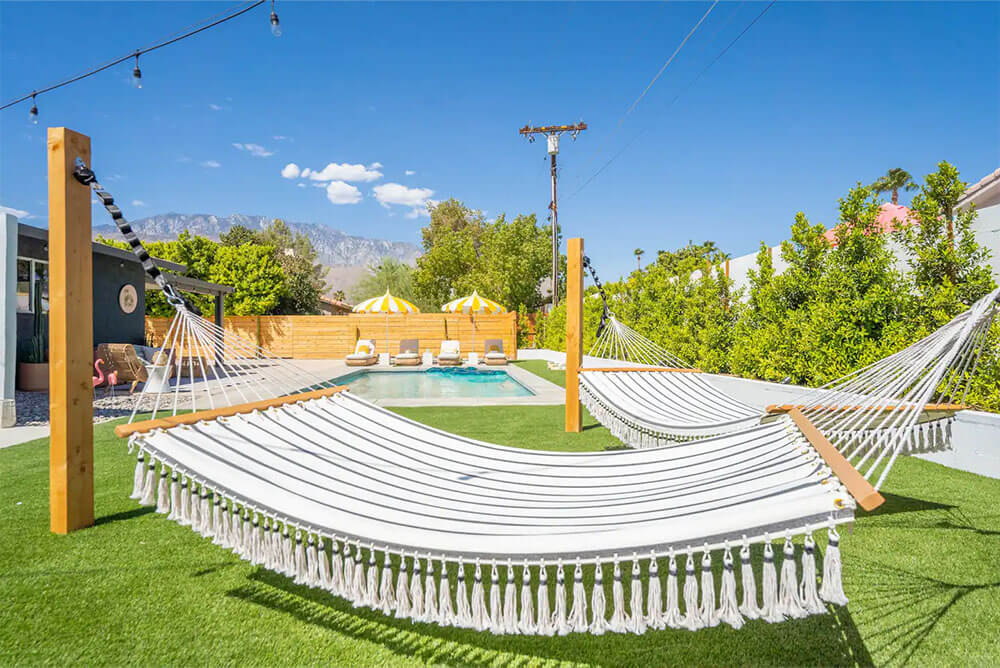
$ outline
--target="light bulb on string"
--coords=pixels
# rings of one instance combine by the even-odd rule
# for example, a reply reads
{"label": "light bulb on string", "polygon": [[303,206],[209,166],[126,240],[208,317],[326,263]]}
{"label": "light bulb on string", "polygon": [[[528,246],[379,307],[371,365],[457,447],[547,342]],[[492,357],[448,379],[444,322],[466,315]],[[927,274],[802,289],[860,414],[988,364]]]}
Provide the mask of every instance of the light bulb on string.
{"label": "light bulb on string", "polygon": [[277,14],[274,8],[274,0],[272,0],[271,5],[270,22],[270,26],[271,32],[274,37],[280,37],[282,33],[280,26],[280,22]]}
{"label": "light bulb on string", "polygon": [[29,111],[29,118],[33,124],[37,125],[38,121],[38,109],[35,102],[35,95],[33,92],[32,97],[32,105]]}
{"label": "light bulb on string", "polygon": [[132,82],[133,86],[137,89],[142,89],[142,76],[141,71],[139,67],[139,54],[140,53],[136,52],[135,57],[135,66],[133,70],[132,77]]}

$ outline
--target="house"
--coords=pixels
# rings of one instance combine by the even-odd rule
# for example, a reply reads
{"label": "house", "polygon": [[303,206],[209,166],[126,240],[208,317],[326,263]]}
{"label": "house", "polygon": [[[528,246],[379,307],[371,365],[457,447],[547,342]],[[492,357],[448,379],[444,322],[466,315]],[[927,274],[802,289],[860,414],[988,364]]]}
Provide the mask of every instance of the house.
{"label": "house", "polygon": [[978,243],[988,248],[991,252],[991,256],[988,261],[991,266],[994,279],[1000,284],[1000,167],[969,187],[958,202],[959,208],[976,207],[978,215],[972,226]]}
{"label": "house", "polygon": [[[0,217],[0,252],[4,259],[4,271],[0,278],[0,324],[5,334],[0,343],[0,389],[2,396],[0,407],[0,425],[9,426],[14,420],[14,382],[18,359],[24,354],[33,334],[36,305],[40,305],[43,313],[48,311],[48,230],[20,223],[17,218],[3,213]],[[93,343],[126,343],[141,344],[145,342],[145,296],[147,287],[158,288],[150,283],[139,261],[132,252],[95,242],[91,244],[93,275]],[[216,299],[216,320],[221,325],[223,297],[234,289],[179,275],[188,270],[185,265],[154,258],[157,265],[180,291],[213,295]],[[43,332],[47,338],[47,318],[42,319]]]}
{"label": "house", "polygon": [[353,312],[353,305],[346,302],[324,296],[320,296],[319,301],[319,309],[321,314],[334,315],[345,315]]}
{"label": "house", "polygon": [[[904,226],[909,224],[910,209],[906,206],[889,203],[883,203],[880,207],[879,213],[876,222],[879,233],[886,233],[894,231],[899,226]],[[825,232],[824,236],[832,245],[837,246],[837,231],[842,225],[838,225]]]}

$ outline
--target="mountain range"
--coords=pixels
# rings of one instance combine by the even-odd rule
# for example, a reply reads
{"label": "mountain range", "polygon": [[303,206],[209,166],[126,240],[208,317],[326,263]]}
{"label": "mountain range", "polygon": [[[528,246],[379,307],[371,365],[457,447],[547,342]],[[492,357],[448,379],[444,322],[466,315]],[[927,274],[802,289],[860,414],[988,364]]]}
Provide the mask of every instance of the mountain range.
{"label": "mountain range", "polygon": [[[360,277],[368,266],[376,264],[385,256],[413,265],[421,252],[418,246],[409,242],[384,240],[351,235],[322,224],[286,221],[292,231],[305,234],[312,242],[318,254],[318,261],[327,268],[327,281],[330,285],[330,292],[349,289]],[[131,225],[142,240],[174,240],[184,230],[216,241],[233,226],[240,225],[255,230],[264,228],[272,221],[272,217],[238,214],[226,215],[166,213],[131,221]],[[109,238],[118,238],[117,229],[112,224],[93,227],[94,236],[102,235]]]}

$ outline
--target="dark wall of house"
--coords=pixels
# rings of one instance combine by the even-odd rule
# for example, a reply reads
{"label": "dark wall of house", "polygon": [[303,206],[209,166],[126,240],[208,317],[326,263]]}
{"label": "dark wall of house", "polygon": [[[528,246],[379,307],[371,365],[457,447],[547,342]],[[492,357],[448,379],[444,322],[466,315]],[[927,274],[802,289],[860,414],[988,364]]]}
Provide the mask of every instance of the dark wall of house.
{"label": "dark wall of house", "polygon": [[[144,343],[144,315],[145,311],[144,292],[144,272],[138,262],[129,261],[95,252],[92,257],[93,265],[93,341],[95,346],[101,343]],[[48,255],[45,241],[20,236],[18,243],[18,256],[46,260]],[[121,309],[118,302],[119,291],[126,282],[136,286],[139,302],[133,314],[125,314]],[[29,313],[17,313],[17,336],[19,354],[32,335],[34,314]],[[43,320],[47,322],[47,315]]]}

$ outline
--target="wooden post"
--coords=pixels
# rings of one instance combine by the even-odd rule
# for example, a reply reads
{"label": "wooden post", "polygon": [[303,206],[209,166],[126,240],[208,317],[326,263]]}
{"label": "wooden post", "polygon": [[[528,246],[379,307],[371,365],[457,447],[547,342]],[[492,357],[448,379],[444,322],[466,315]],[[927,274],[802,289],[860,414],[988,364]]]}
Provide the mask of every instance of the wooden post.
{"label": "wooden post", "polygon": [[581,408],[579,397],[578,372],[582,364],[583,344],[583,238],[570,238],[568,242],[566,288],[566,389],[565,432],[582,432]]}
{"label": "wooden post", "polygon": [[90,138],[66,128],[48,128],[48,154],[49,214],[49,304],[50,416],[51,427],[50,450],[50,527],[52,532],[63,534],[92,525],[94,521],[92,367],[93,353],[93,308],[90,188],[78,182],[73,175],[76,158],[91,165]]}

